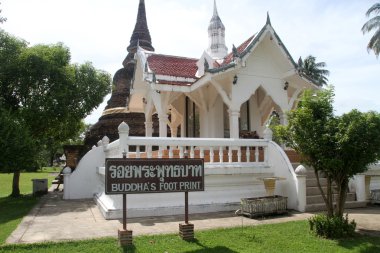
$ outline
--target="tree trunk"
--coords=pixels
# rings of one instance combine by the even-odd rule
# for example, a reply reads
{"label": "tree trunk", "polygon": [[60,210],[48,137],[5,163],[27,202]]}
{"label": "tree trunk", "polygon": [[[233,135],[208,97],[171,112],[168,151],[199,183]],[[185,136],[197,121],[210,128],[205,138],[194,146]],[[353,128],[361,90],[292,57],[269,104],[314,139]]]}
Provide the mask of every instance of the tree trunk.
{"label": "tree trunk", "polygon": [[[343,217],[344,207],[346,200],[347,196],[348,184],[348,179],[343,179],[338,186],[339,191],[338,189],[337,205],[335,211],[335,216]],[[337,183],[338,185],[338,182]]]}
{"label": "tree trunk", "polygon": [[333,217],[334,213],[334,206],[333,197],[332,184],[332,180],[330,176],[327,176],[327,195],[328,203],[327,207],[328,217]]}
{"label": "tree trunk", "polygon": [[13,176],[12,187],[12,191],[11,196],[14,197],[19,197],[20,195],[19,183],[20,175],[20,171],[14,171]]}
{"label": "tree trunk", "polygon": [[[320,183],[320,179],[319,176],[318,171],[314,169],[315,176],[317,180],[317,185],[319,189],[326,206],[329,218],[333,216],[333,208],[331,198],[331,196],[329,196],[329,191],[331,194],[331,179],[327,178],[328,185],[327,186],[327,194],[325,194],[322,187]],[[330,185],[329,183],[330,180]]]}
{"label": "tree trunk", "polygon": [[50,153],[50,159],[49,164],[50,162],[50,167],[54,167],[53,166],[55,155],[55,153]]}

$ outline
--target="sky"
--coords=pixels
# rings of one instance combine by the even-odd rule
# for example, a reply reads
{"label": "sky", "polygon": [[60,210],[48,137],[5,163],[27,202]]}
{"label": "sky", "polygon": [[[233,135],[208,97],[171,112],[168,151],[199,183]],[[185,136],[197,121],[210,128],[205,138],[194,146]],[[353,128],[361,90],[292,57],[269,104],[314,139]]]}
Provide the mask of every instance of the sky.
{"label": "sky", "polygon": [[[318,62],[325,62],[330,73],[329,81],[335,88],[335,110],[338,115],[356,108],[362,111],[374,110],[380,112],[380,59],[375,56],[373,52],[368,52],[366,46],[373,33],[362,35],[361,28],[368,19],[365,14],[369,7],[376,3],[376,0],[289,0],[285,1],[273,0],[217,0],[218,13],[226,28],[226,44],[230,51],[233,44],[238,45],[257,32],[265,25],[267,12],[269,13],[273,27],[296,62],[300,56],[304,58],[309,55],[315,56]],[[92,62],[95,67],[107,71],[112,75],[122,67],[122,62],[127,54],[126,50],[135,25],[139,0],[0,0],[1,15],[8,19],[1,27],[6,31],[29,42],[30,45],[62,42],[71,49],[72,63]],[[207,28],[213,13],[213,0],[145,0],[148,24],[155,51],[162,54],[199,58],[208,45]],[[109,94],[102,104],[85,119],[86,123],[96,123],[108,100]]]}

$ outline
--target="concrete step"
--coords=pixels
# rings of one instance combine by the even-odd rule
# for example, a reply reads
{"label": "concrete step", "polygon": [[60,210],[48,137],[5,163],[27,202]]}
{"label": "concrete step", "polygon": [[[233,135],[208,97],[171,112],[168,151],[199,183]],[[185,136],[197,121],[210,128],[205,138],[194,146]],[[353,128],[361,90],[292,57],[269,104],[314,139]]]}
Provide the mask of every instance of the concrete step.
{"label": "concrete step", "polygon": [[[317,196],[315,195],[319,196],[321,194],[319,188],[315,186],[316,187],[307,187],[306,190],[306,194],[307,198],[309,196]],[[322,187],[325,192],[327,188],[326,187]]]}
{"label": "concrete step", "polygon": [[[314,187],[307,187],[306,190],[306,196],[310,196],[321,195],[319,188],[316,186]],[[327,192],[327,187],[325,186],[323,187],[322,188],[325,193]],[[337,193],[336,189],[333,187],[332,186],[333,193]]]}
{"label": "concrete step", "polygon": [[[306,187],[316,187],[318,186],[317,181],[318,180],[314,177],[315,178],[308,178],[307,176],[306,181]],[[321,186],[326,186],[327,184],[327,179],[325,178],[320,178],[320,182]]]}
{"label": "concrete step", "polygon": [[[368,203],[367,201],[347,201],[345,205],[345,209],[359,208],[366,207]],[[306,205],[305,212],[311,212],[326,211],[326,208],[324,203],[320,204],[314,204]]]}
{"label": "concrete step", "polygon": [[[322,195],[317,195],[313,196],[307,196],[306,204],[319,204],[323,203],[324,205],[324,201]],[[354,193],[347,193],[347,197],[346,201],[355,201],[356,199],[356,194]],[[334,194],[333,196],[334,200],[337,196],[337,194]]]}
{"label": "concrete step", "polygon": [[[309,179],[316,179],[315,173],[313,169],[307,169],[306,178]],[[322,173],[319,173],[319,177],[320,179],[325,178]]]}

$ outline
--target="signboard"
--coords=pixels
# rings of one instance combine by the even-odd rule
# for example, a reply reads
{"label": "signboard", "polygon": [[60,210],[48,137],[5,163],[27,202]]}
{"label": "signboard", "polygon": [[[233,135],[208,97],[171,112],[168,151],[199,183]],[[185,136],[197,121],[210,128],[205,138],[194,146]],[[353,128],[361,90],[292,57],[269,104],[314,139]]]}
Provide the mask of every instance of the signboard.
{"label": "signboard", "polygon": [[106,159],[105,176],[105,194],[126,194],[149,193],[180,192],[204,191],[204,163],[203,159],[159,159],[113,158]]}

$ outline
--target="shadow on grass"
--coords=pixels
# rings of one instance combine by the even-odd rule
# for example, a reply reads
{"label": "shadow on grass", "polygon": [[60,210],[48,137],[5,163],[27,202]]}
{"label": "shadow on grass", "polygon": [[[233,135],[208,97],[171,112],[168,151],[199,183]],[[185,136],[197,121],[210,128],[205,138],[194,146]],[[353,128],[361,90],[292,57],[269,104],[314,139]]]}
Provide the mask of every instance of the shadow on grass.
{"label": "shadow on grass", "polygon": [[219,246],[213,247],[211,248],[206,246],[199,242],[199,240],[195,239],[188,241],[188,243],[195,244],[203,248],[201,249],[183,252],[186,253],[238,253],[228,248],[223,246]]}
{"label": "shadow on grass", "polygon": [[12,197],[6,197],[0,198],[0,225],[6,223],[10,221],[24,217],[34,206],[38,201],[38,198],[34,197],[30,195],[24,195],[16,198]]}
{"label": "shadow on grass", "polygon": [[365,235],[357,234],[353,237],[349,238],[341,239],[338,240],[338,245],[341,247],[352,250],[357,248],[357,252],[366,253],[379,253],[380,251],[380,239],[378,236],[370,235],[369,233]]}
{"label": "shadow on grass", "polygon": [[131,246],[126,246],[122,247],[124,253],[133,253],[138,252],[135,250],[137,250],[135,246],[133,245],[129,245]]}
{"label": "shadow on grass", "polygon": [[239,253],[236,251],[234,251],[227,248],[223,246],[215,246],[217,247],[209,248],[200,249],[192,251],[187,251],[183,253]]}
{"label": "shadow on grass", "polygon": [[29,195],[25,195],[27,196],[22,196],[17,198],[11,197],[4,197],[0,198],[0,245],[3,244],[8,237],[17,226],[22,218],[27,214],[28,214],[38,201],[38,199]]}
{"label": "shadow on grass", "polygon": [[[185,251],[182,253],[239,253],[236,251],[234,251],[228,248],[223,246],[209,247],[205,246],[198,241],[197,239],[194,239],[186,242],[190,244],[195,244],[203,249],[198,249],[189,251]],[[133,245],[129,246],[126,246],[122,248],[124,253],[136,253],[138,252],[135,246]]]}

